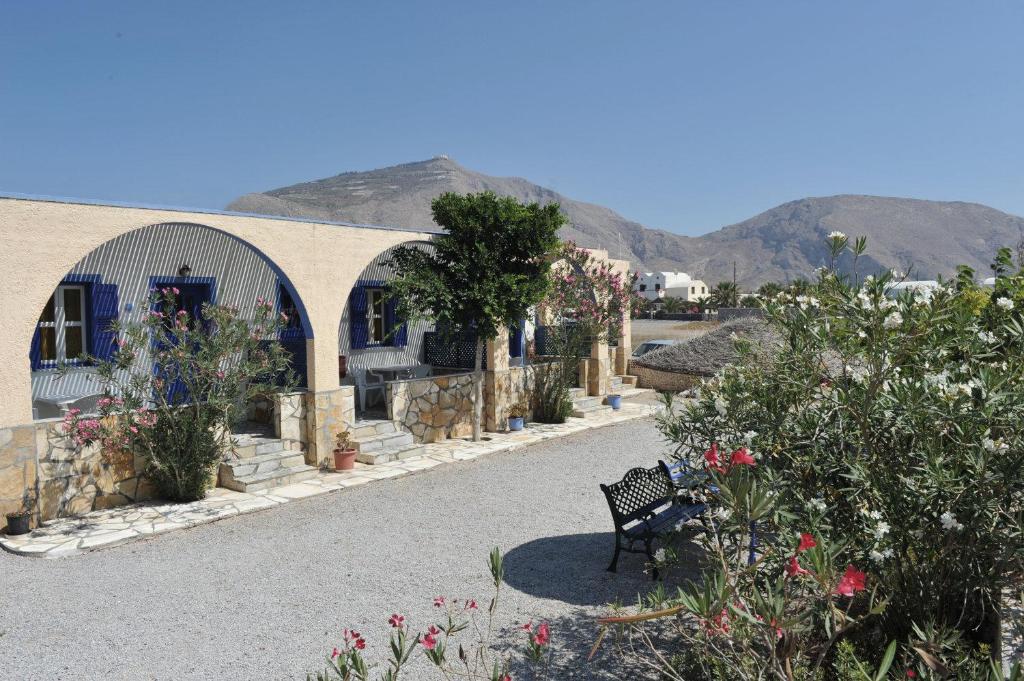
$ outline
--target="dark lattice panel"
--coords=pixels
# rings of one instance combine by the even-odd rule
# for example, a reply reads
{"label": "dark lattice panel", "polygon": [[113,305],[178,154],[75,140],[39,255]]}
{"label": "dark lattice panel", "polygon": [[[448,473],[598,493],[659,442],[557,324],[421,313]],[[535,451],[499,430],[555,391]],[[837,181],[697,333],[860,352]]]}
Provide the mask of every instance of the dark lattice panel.
{"label": "dark lattice panel", "polygon": [[[457,369],[474,369],[475,365],[476,337],[470,334],[464,334],[451,336],[435,332],[425,332],[424,337],[424,359],[426,363],[432,366]],[[483,369],[487,369],[485,353],[483,360]]]}
{"label": "dark lattice panel", "polygon": [[644,512],[662,504],[673,494],[670,481],[662,469],[658,466],[648,469],[638,467],[629,470],[620,481],[607,486],[607,493],[623,523],[634,520],[639,512]]}
{"label": "dark lattice panel", "polygon": [[[552,333],[556,332],[552,327],[544,326],[536,327],[534,340],[535,346],[535,353],[539,356],[554,356],[558,355],[555,342],[551,339]],[[577,350],[577,357],[590,357],[590,342],[585,339],[581,339],[579,348]]]}

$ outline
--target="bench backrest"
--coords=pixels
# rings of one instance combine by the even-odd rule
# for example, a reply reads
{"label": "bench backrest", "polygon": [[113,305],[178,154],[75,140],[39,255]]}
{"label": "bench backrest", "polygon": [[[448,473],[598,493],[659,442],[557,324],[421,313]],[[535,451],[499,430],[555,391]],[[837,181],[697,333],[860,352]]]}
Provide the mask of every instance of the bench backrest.
{"label": "bench backrest", "polygon": [[628,470],[621,481],[608,485],[601,484],[601,488],[607,499],[616,524],[620,527],[630,522],[638,520],[671,501],[673,494],[672,484],[659,465],[649,469],[639,467]]}

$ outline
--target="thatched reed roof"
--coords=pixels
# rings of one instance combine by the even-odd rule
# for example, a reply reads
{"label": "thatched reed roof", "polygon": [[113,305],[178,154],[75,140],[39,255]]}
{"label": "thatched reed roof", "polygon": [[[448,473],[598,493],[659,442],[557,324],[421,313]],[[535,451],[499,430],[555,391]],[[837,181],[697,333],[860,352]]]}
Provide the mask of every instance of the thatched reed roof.
{"label": "thatched reed roof", "polygon": [[713,331],[679,344],[652,351],[632,361],[633,365],[669,372],[681,373],[707,377],[712,376],[725,366],[736,362],[738,358],[733,335],[746,339],[761,348],[778,345],[780,339],[777,333],[771,329],[765,320],[758,318],[741,318],[723,324]]}

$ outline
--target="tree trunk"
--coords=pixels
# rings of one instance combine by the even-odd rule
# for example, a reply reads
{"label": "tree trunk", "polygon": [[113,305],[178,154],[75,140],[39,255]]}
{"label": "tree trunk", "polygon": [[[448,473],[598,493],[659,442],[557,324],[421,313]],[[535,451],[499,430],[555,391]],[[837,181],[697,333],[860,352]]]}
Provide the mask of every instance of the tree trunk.
{"label": "tree trunk", "polygon": [[483,383],[482,358],[485,347],[485,341],[478,335],[476,340],[475,357],[474,377],[473,420],[473,441],[478,443],[482,438],[483,394]]}

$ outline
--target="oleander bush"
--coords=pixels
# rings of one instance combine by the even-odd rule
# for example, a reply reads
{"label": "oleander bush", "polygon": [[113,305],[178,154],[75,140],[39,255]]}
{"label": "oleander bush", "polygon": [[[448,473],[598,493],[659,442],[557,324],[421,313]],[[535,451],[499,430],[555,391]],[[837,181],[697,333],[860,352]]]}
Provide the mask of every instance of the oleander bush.
{"label": "oleander bush", "polygon": [[[894,293],[894,274],[858,278],[855,264],[867,245],[836,233],[828,237],[833,263],[844,250],[853,250],[854,273],[843,276],[826,267],[807,291],[778,294],[764,305],[779,342],[757,348],[737,338],[741,359],[704,384],[696,401],[681,407],[670,403],[658,427],[702,482],[694,492],[710,504],[710,530],[698,538],[707,555],[703,579],[673,594],[657,591],[637,610],[604,620],[619,633],[620,649],[670,679],[1000,679],[1000,615],[1005,594],[1019,591],[1024,562],[1024,276],[1004,249],[993,266],[998,278],[993,290],[978,288],[969,269],[940,286]],[[747,556],[753,534],[757,545],[753,563]],[[669,564],[675,558],[670,548],[658,558]]]}
{"label": "oleander bush", "polygon": [[204,497],[217,464],[231,446],[229,427],[243,417],[248,399],[288,390],[296,383],[289,355],[276,339],[288,320],[274,312],[272,303],[258,298],[253,318],[244,318],[235,307],[205,304],[199,314],[178,308],[176,288],[167,287],[150,292],[150,310],[141,322],[114,324],[118,347],[111,360],[93,359],[104,394],[98,403],[99,415],[84,415],[73,409],[64,421],[64,433],[79,447],[99,442],[106,456],[128,449],[146,457],[146,473],[162,497],[174,501],[192,501]]}

